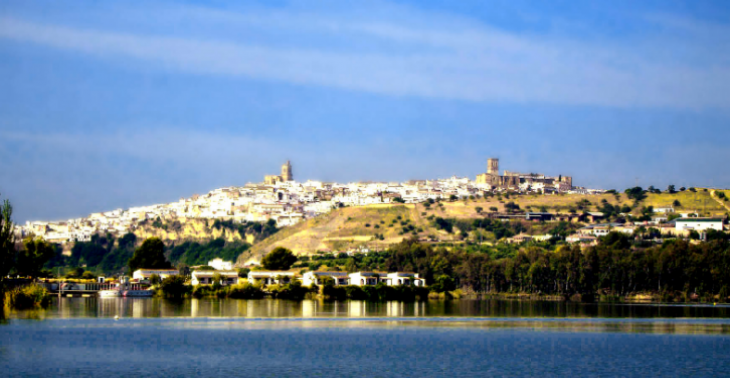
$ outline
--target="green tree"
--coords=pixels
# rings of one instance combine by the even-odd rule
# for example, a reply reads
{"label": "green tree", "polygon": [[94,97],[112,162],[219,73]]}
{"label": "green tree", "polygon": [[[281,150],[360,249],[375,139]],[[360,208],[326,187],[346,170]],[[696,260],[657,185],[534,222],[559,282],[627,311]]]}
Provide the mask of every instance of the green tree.
{"label": "green tree", "polygon": [[83,267],[78,267],[71,269],[65,276],[65,278],[76,279],[81,278],[85,271]]}
{"label": "green tree", "polygon": [[149,279],[151,285],[159,285],[161,282],[161,278],[160,276],[156,274],[152,274]]}
{"label": "green tree", "polygon": [[478,206],[474,208],[476,209],[474,210],[478,213],[476,214],[481,214],[483,210],[483,208]]}
{"label": "green tree", "polygon": [[238,269],[238,277],[243,278],[247,278],[250,271],[250,269],[246,268],[242,268]]}
{"label": "green tree", "polygon": [[12,215],[12,207],[7,198],[0,206],[0,319],[4,319],[5,283],[5,278],[14,266],[15,256],[16,252],[15,247],[15,242],[14,225],[11,219]]}
{"label": "green tree", "polygon": [[293,253],[291,250],[281,247],[277,247],[273,250],[262,259],[262,264],[265,269],[272,270],[287,270],[297,261],[297,257]]}
{"label": "green tree", "polygon": [[15,266],[16,273],[21,276],[29,277],[33,278],[38,277],[43,267],[43,265],[55,255],[55,250],[51,245],[41,238],[28,237],[23,242],[23,247],[17,254],[17,258]]}
{"label": "green tree", "polygon": [[188,285],[185,285],[185,277],[178,275],[172,275],[162,280],[160,287],[163,293],[166,297],[175,298],[182,298],[189,289]]}
{"label": "green tree", "polygon": [[168,269],[173,267],[164,255],[164,243],[158,238],[150,238],[145,240],[141,246],[135,250],[133,257],[129,261],[130,274],[139,269]]}

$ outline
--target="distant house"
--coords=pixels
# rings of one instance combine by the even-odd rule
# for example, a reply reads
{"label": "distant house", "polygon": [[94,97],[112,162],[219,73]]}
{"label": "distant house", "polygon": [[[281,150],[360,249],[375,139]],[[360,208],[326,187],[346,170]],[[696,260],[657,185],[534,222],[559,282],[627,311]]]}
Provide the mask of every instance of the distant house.
{"label": "distant house", "polygon": [[533,236],[526,234],[522,233],[506,240],[506,242],[511,244],[513,243],[518,244],[529,241],[533,240]]}
{"label": "distant house", "polygon": [[134,270],[132,278],[140,280],[148,280],[151,276],[155,274],[159,276],[163,279],[167,278],[167,277],[175,275],[179,275],[179,271],[176,269],[139,269],[135,271]]}
{"label": "distant house", "polygon": [[526,220],[531,221],[551,221],[554,219],[555,215],[551,213],[543,212],[527,212],[525,216]]}
{"label": "distant house", "polygon": [[210,266],[217,270],[233,270],[233,263],[230,261],[224,261],[220,258],[216,258],[208,262],[208,266]]}
{"label": "distant house", "polygon": [[250,284],[261,283],[264,285],[281,284],[290,282],[294,278],[295,272],[279,271],[250,271],[248,274],[248,281]]}
{"label": "distant house", "polygon": [[711,229],[722,231],[723,227],[722,219],[718,218],[679,218],[675,220],[675,229],[678,231],[688,230],[701,231],[705,231]]}
{"label": "distant house", "polygon": [[567,237],[566,238],[566,242],[571,243],[593,243],[597,241],[597,237],[595,236],[583,234],[575,234]]}
{"label": "distant house", "polygon": [[597,222],[605,218],[605,214],[601,212],[587,212],[587,213],[586,217],[588,221],[592,223]]}
{"label": "distant house", "polygon": [[302,284],[305,286],[311,286],[312,284],[319,285],[323,284],[323,278],[327,277],[331,277],[334,281],[335,285],[349,285],[349,277],[347,272],[305,272],[302,277]]}
{"label": "distant house", "polygon": [[213,284],[213,276],[218,274],[222,277],[221,283],[223,286],[230,285],[234,285],[239,283],[239,278],[237,272],[232,271],[200,270],[196,270],[191,273],[192,279],[192,285],[204,285]]}
{"label": "distant house", "polygon": [[383,279],[386,275],[385,273],[365,272],[357,272],[349,274],[349,284],[356,286],[374,286],[381,282],[388,281]]}
{"label": "distant house", "polygon": [[676,210],[672,207],[657,207],[653,209],[654,213],[664,213],[662,214],[674,213],[675,211]]}
{"label": "distant house", "polygon": [[420,287],[425,286],[425,279],[419,278],[419,274],[415,273],[403,272],[395,272],[393,273],[388,273],[385,279],[387,285],[391,286],[406,285],[410,286],[411,285]]}

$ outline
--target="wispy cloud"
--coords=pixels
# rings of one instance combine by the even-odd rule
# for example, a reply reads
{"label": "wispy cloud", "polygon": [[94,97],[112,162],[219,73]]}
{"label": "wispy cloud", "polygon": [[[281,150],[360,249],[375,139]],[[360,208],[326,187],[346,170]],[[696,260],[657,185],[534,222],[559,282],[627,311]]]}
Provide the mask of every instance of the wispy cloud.
{"label": "wispy cloud", "polygon": [[[253,25],[256,29],[240,35],[212,35],[208,33],[178,36],[161,33],[141,33],[131,30],[79,27],[37,22],[9,16],[0,18],[0,38],[37,44],[87,54],[110,62],[121,60],[141,62],[162,69],[196,74],[240,77],[368,92],[392,96],[409,96],[482,102],[528,102],[626,107],[723,108],[730,107],[730,97],[723,95],[730,82],[730,66],[722,62],[696,63],[703,57],[670,60],[641,47],[659,44],[671,50],[672,39],[646,40],[635,46],[630,42],[613,41],[599,45],[576,38],[556,38],[509,32],[475,22],[466,22],[457,27],[442,18],[422,14],[421,22],[399,24],[391,19],[380,21],[365,19],[346,22],[331,14],[320,15],[280,12],[274,13],[240,13],[194,8],[175,7],[178,16],[187,14],[194,20],[217,21],[224,25]],[[343,33],[352,44],[330,43]],[[283,39],[259,38],[259,35],[284,33]]]}

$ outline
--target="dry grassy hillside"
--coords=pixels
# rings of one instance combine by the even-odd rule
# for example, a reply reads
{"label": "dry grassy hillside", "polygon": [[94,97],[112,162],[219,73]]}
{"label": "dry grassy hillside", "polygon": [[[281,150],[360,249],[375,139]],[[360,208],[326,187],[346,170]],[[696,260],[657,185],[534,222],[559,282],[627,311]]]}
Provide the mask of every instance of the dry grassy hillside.
{"label": "dry grassy hillside", "polygon": [[[284,229],[272,236],[255,244],[249,252],[239,257],[238,263],[242,264],[252,260],[260,261],[261,257],[276,247],[280,246],[290,249],[299,255],[309,255],[323,250],[340,251],[359,246],[366,246],[371,249],[387,248],[390,244],[400,242],[403,238],[411,235],[411,229],[416,231],[419,237],[436,237],[440,240],[450,240],[456,236],[436,229],[429,217],[471,219],[483,216],[495,208],[503,212],[506,203],[515,202],[522,210],[535,211],[547,210],[551,212],[566,213],[571,209],[577,209],[577,203],[585,199],[591,203],[584,210],[593,211],[602,206],[602,199],[615,206],[632,205],[633,201],[624,194],[603,194],[599,195],[528,195],[491,197],[487,199],[461,200],[450,202],[446,201],[428,206],[424,204],[389,204],[342,208],[327,214]],[[678,211],[698,211],[706,215],[724,215],[727,211],[719,201],[711,196],[711,192],[699,189],[695,192],[648,194],[646,199],[632,212],[638,215],[642,206],[671,206],[676,199],[682,206],[676,207]],[[481,216],[476,210],[481,207]]]}
{"label": "dry grassy hillside", "polygon": [[[214,220],[209,219],[183,218],[179,218],[174,220],[167,220],[162,222],[162,227],[155,227],[151,221],[137,227],[133,232],[137,236],[138,240],[143,240],[153,237],[157,237],[166,242],[193,241],[205,241],[223,237],[228,242],[239,241],[243,240],[238,232],[224,228],[216,229],[212,227]],[[249,243],[253,242],[253,238],[247,238]]]}

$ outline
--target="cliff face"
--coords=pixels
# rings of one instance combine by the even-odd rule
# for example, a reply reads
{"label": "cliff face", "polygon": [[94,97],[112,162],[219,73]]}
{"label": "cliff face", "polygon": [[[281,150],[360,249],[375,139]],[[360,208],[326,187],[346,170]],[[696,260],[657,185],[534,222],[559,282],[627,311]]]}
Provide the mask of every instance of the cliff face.
{"label": "cliff face", "polygon": [[225,228],[213,228],[214,220],[187,218],[178,218],[174,220],[167,220],[158,224],[151,222],[141,225],[132,231],[137,236],[138,240],[142,240],[153,237],[160,238],[163,242],[168,243],[173,242],[177,243],[187,241],[207,241],[219,238],[223,238],[226,242],[243,241],[253,243],[254,235],[246,235],[246,239],[242,238],[238,231]]}

